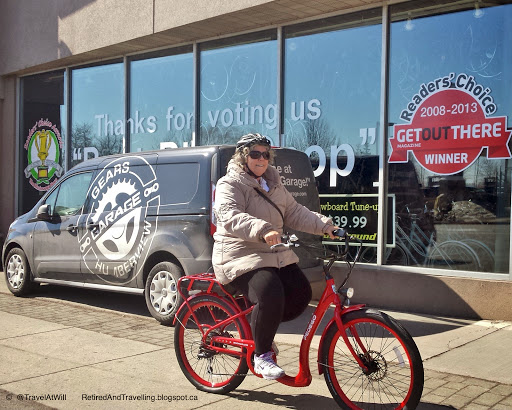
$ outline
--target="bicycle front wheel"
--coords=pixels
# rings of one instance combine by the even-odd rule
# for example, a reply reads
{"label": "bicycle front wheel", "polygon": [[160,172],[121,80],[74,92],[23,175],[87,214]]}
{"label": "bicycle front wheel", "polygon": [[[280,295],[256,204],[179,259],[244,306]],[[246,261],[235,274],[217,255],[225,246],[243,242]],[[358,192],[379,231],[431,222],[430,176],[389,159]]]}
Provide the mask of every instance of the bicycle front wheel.
{"label": "bicycle front wheel", "polygon": [[[200,327],[204,330],[234,315],[235,311],[231,305],[219,297],[207,296],[200,296],[190,301],[190,309],[184,308],[179,314],[174,336],[174,344],[176,356],[181,369],[186,377],[197,389],[208,392],[222,394],[232,391],[241,384],[247,374],[248,368],[245,357],[241,353],[241,348],[226,345],[218,346],[232,351],[226,354],[219,353],[205,345],[202,341],[202,334]],[[224,327],[212,331],[212,335],[234,338],[248,338],[239,319],[230,322]],[[194,319],[193,312],[199,323]]]}
{"label": "bicycle front wheel", "polygon": [[390,316],[375,310],[367,309],[348,313],[343,318],[344,330],[352,348],[366,366],[367,370],[361,368],[347,346],[338,327],[334,325],[329,328],[322,346],[321,359],[324,366],[324,376],[330,392],[340,407],[348,409],[415,409],[422,395],[424,379],[423,365],[420,354],[414,341],[405,328]]}

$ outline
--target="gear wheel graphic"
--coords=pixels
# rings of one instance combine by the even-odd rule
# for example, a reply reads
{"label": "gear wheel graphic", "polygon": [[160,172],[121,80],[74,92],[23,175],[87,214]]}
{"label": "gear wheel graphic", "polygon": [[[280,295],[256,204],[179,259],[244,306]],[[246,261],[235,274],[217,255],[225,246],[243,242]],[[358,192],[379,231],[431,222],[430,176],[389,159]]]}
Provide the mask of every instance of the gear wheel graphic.
{"label": "gear wheel graphic", "polygon": [[118,205],[116,201],[117,195],[123,193],[131,196],[137,191],[134,184],[131,183],[125,179],[113,182],[111,186],[104,192],[101,198],[98,202],[97,206],[91,219],[95,223],[97,223],[102,212],[106,209],[109,204],[112,210]]}

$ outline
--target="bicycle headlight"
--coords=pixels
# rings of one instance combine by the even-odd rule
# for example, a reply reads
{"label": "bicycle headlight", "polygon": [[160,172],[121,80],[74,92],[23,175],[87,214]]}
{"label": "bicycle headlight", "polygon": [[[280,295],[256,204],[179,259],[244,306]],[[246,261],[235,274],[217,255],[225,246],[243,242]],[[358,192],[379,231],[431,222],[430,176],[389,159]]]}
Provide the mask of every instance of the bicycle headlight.
{"label": "bicycle headlight", "polygon": [[354,293],[354,288],[350,287],[349,288],[345,288],[341,290],[341,294],[347,298],[347,299],[351,299],[353,297]]}

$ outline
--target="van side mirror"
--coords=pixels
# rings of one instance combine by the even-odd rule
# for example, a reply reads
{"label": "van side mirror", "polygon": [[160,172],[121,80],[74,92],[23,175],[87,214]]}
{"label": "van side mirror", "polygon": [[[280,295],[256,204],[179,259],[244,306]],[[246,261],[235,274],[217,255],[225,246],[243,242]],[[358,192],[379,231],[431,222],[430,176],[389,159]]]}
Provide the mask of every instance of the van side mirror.
{"label": "van side mirror", "polygon": [[36,216],[38,220],[42,220],[47,221],[51,220],[52,216],[51,215],[51,205],[47,204],[42,204],[38,209]]}

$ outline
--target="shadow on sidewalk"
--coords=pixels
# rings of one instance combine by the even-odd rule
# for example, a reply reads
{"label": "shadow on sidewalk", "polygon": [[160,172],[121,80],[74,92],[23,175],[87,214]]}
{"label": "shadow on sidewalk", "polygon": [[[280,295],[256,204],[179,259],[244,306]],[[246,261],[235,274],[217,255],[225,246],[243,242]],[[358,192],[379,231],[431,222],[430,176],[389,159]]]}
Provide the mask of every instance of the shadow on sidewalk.
{"label": "shadow on sidewalk", "polygon": [[417,408],[419,410],[434,410],[453,409],[457,409],[455,408],[456,407],[437,404],[421,402],[420,403]]}
{"label": "shadow on sidewalk", "polygon": [[471,320],[441,317],[435,317],[417,314],[414,315],[416,319],[412,320],[408,318],[403,318],[401,313],[397,312],[387,312],[388,314],[396,319],[406,328],[413,338],[417,337],[434,335],[444,333],[456,329],[471,325],[475,321]]}
{"label": "shadow on sidewalk", "polygon": [[[227,394],[227,396],[241,401],[256,403],[264,403],[290,409],[301,409],[305,410],[314,409],[320,409],[324,410],[331,409],[339,409],[338,405],[331,397],[327,397],[310,394],[294,394],[294,388],[290,388],[290,394],[279,394],[258,390],[247,390],[239,389]],[[442,410],[455,409],[455,407],[423,402],[420,402],[417,408],[419,410]]]}
{"label": "shadow on sidewalk", "polygon": [[[151,317],[147,308],[143,295],[127,294],[88,289],[43,284],[33,293],[26,297],[35,299],[42,298],[59,301],[65,301],[87,306],[91,306],[115,312],[132,314],[143,317]],[[409,332],[414,337],[418,337],[439,334],[470,325],[474,320],[443,317],[438,317],[421,314],[410,314],[382,309],[388,314],[400,322]],[[292,321],[282,323],[279,328],[279,334],[299,335],[303,334],[313,314],[315,306],[311,304],[302,315]],[[331,307],[324,317],[316,333],[319,336],[333,315],[333,311]]]}
{"label": "shadow on sidewalk", "polygon": [[[406,328],[413,338],[416,337],[432,335],[444,333],[455,329],[467,326],[475,322],[471,320],[453,318],[437,317],[420,314],[411,314],[386,310],[382,309],[387,314],[397,320]],[[303,334],[314,312],[315,306],[310,305],[303,314],[296,319],[289,322],[283,322],[279,328],[279,333],[284,334]],[[322,320],[315,335],[320,335],[330,319],[333,317],[333,308],[331,307]]]}
{"label": "shadow on sidewalk", "polygon": [[34,299],[43,298],[72,302],[82,305],[91,306],[121,313],[127,313],[147,317],[151,317],[149,312],[143,295],[137,295],[103,291],[98,290],[42,284],[35,292],[25,297]]}
{"label": "shadow on sidewalk", "polygon": [[248,390],[238,389],[228,394],[229,397],[242,401],[254,403],[264,403],[290,409],[301,409],[305,410],[312,409],[320,409],[324,410],[331,409],[339,409],[339,407],[332,398],[310,394],[296,394],[296,388],[290,387],[290,394],[280,394],[272,392],[268,392],[259,390]]}

